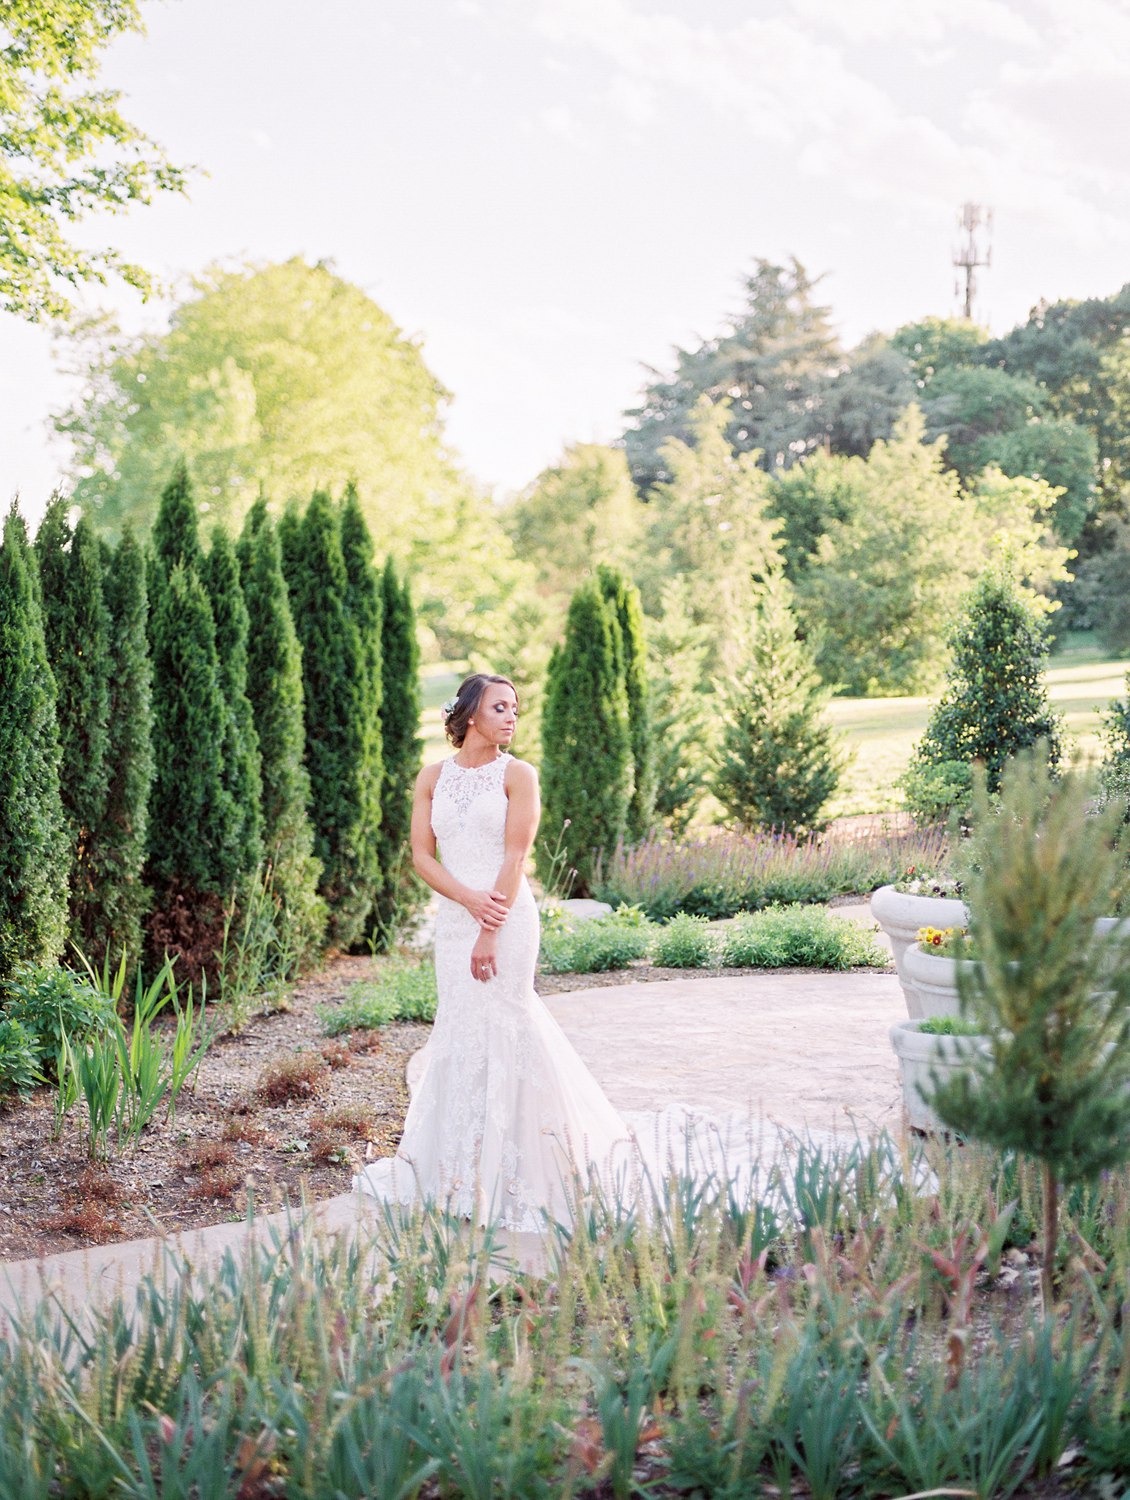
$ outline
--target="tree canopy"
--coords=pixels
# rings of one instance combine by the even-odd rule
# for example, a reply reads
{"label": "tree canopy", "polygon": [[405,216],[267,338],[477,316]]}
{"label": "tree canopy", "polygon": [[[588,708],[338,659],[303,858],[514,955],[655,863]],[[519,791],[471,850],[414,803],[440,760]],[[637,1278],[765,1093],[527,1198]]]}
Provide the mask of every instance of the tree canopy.
{"label": "tree canopy", "polygon": [[307,498],[316,488],[339,493],[353,482],[369,529],[410,573],[420,572],[416,591],[421,615],[447,652],[492,651],[500,623],[529,581],[492,506],[457,468],[444,445],[442,418],[448,394],[428,369],[420,349],[371,298],[321,263],[312,266],[297,257],[285,263],[205,275],[172,315],[168,329],[129,340],[111,339],[95,354],[85,394],[56,424],[74,443],[74,499],[112,536],[126,520],[147,531],[168,476],[185,459],[205,517],[235,533],[261,493],[274,514],[292,497]]}
{"label": "tree canopy", "polygon": [[122,116],[118,92],[93,87],[104,49],[117,35],[144,29],[136,0],[5,0],[0,39],[0,308],[32,321],[66,318],[72,314],[71,289],[86,283],[105,283],[114,275],[144,292],[151,286],[146,272],[111,249],[88,249],[72,240],[70,227],[94,211],[119,212],[138,202],[149,203],[159,192],[184,189],[185,173],[170,164],[161,148]]}

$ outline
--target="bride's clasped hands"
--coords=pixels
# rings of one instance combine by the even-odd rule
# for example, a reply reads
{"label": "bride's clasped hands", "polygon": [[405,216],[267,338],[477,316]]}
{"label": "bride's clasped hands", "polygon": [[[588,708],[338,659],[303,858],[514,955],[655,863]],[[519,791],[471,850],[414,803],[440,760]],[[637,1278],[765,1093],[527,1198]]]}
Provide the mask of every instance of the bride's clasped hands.
{"label": "bride's clasped hands", "polygon": [[497,944],[496,935],[509,914],[509,908],[503,895],[496,890],[488,891],[472,891],[464,904],[469,913],[480,925],[481,931],[472,949],[470,963],[472,976],[479,981],[489,980],[497,975]]}

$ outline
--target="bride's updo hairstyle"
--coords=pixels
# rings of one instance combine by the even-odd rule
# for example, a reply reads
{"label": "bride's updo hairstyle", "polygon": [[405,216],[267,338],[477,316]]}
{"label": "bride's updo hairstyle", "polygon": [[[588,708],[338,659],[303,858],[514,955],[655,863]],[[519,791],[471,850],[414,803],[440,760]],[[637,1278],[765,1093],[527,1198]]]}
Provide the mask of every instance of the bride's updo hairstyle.
{"label": "bride's updo hairstyle", "polygon": [[470,720],[477,710],[487,687],[493,684],[509,686],[517,698],[517,691],[512,681],[505,676],[481,673],[473,673],[463,680],[454,698],[441,706],[445,734],[455,748],[459,750],[464,744]]}

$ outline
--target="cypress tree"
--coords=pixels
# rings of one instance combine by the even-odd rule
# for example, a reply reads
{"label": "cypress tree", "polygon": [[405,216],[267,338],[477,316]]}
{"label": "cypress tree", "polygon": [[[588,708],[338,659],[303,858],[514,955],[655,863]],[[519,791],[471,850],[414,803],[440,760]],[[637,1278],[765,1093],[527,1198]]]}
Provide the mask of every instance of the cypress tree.
{"label": "cypress tree", "polygon": [[178,561],[160,588],[152,620],[155,775],[150,815],[149,870],[159,898],[149,926],[154,948],[183,952],[191,972],[212,963],[222,929],[223,907],[242,874],[239,816],[224,782],[223,748],[227,717],[216,651],[214,623],[208,597],[197,574]]}
{"label": "cypress tree", "polygon": [[382,582],[373,562],[373,542],[353,485],[347,487],[341,510],[341,541],[347,581],[347,607],[358,632],[363,674],[358,705],[356,731],[360,781],[359,823],[363,831],[363,850],[368,863],[364,873],[370,884],[367,924],[362,937],[372,929],[371,916],[382,888],[381,844],[382,798],[384,771],[381,712],[383,697],[383,661],[382,652],[383,606]]}
{"label": "cypress tree", "polygon": [[[287,584],[293,614],[295,609],[296,587],[303,569],[303,516],[297,501],[291,500],[286,506],[279,520],[277,529],[283,575]],[[266,513],[266,505],[260,499],[251,509],[247,520]]]}
{"label": "cypress tree", "polygon": [[656,794],[656,748],[652,722],[643,613],[639,590],[622,570],[602,564],[597,571],[598,583],[605,600],[615,612],[618,628],[618,668],[622,674],[627,702],[632,766],[632,793],[626,820],[626,837],[633,841],[646,837],[654,822]]}
{"label": "cypress tree", "polygon": [[142,878],[147,843],[149,798],[153,777],[151,670],[147,639],[148,609],[145,554],[127,526],[115,552],[103,549],[105,595],[110,621],[110,676],[106,802],[99,840],[98,874],[102,924],[99,939],[93,944],[96,957],[140,954],[142,921],[148,909],[150,896]]}
{"label": "cypress tree", "polygon": [[370,682],[370,657],[350,608],[349,583],[342,549],[340,515],[327,494],[317,490],[309,503],[298,539],[291,536],[288,577],[295,623],[302,649],[307,765],[310,777],[315,854],[323,868],[320,892],[329,906],[329,940],[346,949],[361,940],[372,903],[378,856],[378,827],[367,820],[372,794],[365,781],[381,774],[365,757],[375,746],[368,726],[371,707],[365,692]]}
{"label": "cypress tree", "polygon": [[177,465],[162,494],[152,531],[152,548],[158,563],[155,579],[157,583],[169,576],[178,563],[199,574],[204,559],[199,538],[197,512],[186,464],[182,459]]}
{"label": "cypress tree", "polygon": [[821,685],[809,648],[798,640],[788,584],[776,573],[760,589],[745,663],[722,688],[722,737],[716,756],[714,791],[730,815],[744,826],[772,828],[804,836],[824,828],[820,813],[839,781],[841,765],[824,712],[829,694]]}
{"label": "cypress tree", "polygon": [[408,846],[414,786],[422,758],[422,744],[418,732],[420,713],[419,651],[415,616],[408,579],[401,580],[392,557],[387,558],[381,577],[382,610],[382,661],[384,680],[381,719],[384,771],[380,849],[381,884],[370,925],[370,936],[375,945],[386,949],[423,898],[423,887],[412,868]]}
{"label": "cypress tree", "polygon": [[234,546],[222,528],[214,528],[211,548],[202,570],[213,616],[220,689],[225,702],[226,722],[222,755],[224,782],[237,823],[238,866],[241,876],[251,876],[261,863],[263,853],[262,832],[260,753],[253,712],[248,697],[248,617],[240,577],[240,567]]}
{"label": "cypress tree", "polygon": [[67,523],[67,500],[56,495],[49,505],[35,542],[40,574],[45,645],[56,687],[56,709],[60,747],[60,789],[68,840],[68,936],[84,955],[93,957],[102,940],[99,837],[106,808],[110,661],[110,622],[104,599],[100,544],[88,519],[81,517],[73,531]]}
{"label": "cypress tree", "polygon": [[67,840],[59,784],[60,753],[55,708],[55,683],[47,660],[38,580],[25,526],[13,503],[5,521],[0,556],[0,980],[21,960],[50,961],[61,954],[67,925]]}
{"label": "cypress tree", "polygon": [[553,859],[559,840],[575,894],[589,893],[599,852],[614,847],[624,837],[631,790],[631,748],[625,687],[617,667],[615,614],[609,609],[595,583],[587,583],[574,593],[568,611],[563,641],[555,648],[548,669],[542,728],[543,833],[538,845],[538,866],[547,881],[555,878]]}
{"label": "cypress tree", "polygon": [[260,750],[263,842],[273,873],[273,883],[300,960],[316,947],[325,929],[325,906],[316,893],[321,870],[313,854],[313,831],[309,820],[310,780],[304,761],[305,733],[301,655],[284,580],[277,532],[259,501],[248,516],[238,545],[249,625],[247,660],[248,694]]}

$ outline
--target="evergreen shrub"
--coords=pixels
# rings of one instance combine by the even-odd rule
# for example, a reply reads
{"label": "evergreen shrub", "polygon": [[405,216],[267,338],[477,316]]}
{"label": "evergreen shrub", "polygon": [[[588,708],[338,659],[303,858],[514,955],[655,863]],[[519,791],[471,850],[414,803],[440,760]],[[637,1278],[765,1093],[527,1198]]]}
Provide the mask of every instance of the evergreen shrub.
{"label": "evergreen shrub", "polygon": [[321,868],[313,852],[314,836],[309,814],[310,782],[305,762],[305,725],[301,651],[290,608],[277,531],[267,514],[265,504],[259,501],[249,513],[239,544],[242,586],[248,615],[247,692],[259,748],[263,844],[273,896],[279,902],[279,920],[285,924],[296,964],[300,964],[317,950],[325,931],[326,909],[318,890]]}
{"label": "evergreen shrub", "polygon": [[844,759],[834,746],[832,730],[824,714],[829,695],[821,684],[808,647],[798,639],[791,603],[791,589],[782,575],[774,574],[759,588],[755,601],[750,638],[742,667],[722,684],[720,712],[722,728],[713,781],[715,793],[731,818],[744,828],[767,828],[800,835],[821,831],[827,825],[821,814],[839,779]]}
{"label": "evergreen shrub", "polygon": [[100,544],[88,520],[81,517],[73,530],[67,522],[67,501],[57,494],[48,506],[34,546],[39,568],[45,645],[56,688],[56,709],[60,747],[60,793],[66,826],[68,849],[68,924],[70,940],[85,954],[102,951],[106,936],[102,904],[101,837],[104,830],[107,798],[111,661],[109,616],[104,599]]}
{"label": "evergreen shrub", "polygon": [[656,749],[651,709],[643,610],[639,590],[622,570],[601,564],[597,570],[598,585],[618,628],[613,633],[617,654],[617,669],[623,684],[627,708],[631,761],[632,791],[626,816],[625,837],[632,841],[644,837],[651,830],[654,820],[657,785]]}
{"label": "evergreen shrub", "polygon": [[942,698],[934,709],[902,782],[910,810],[920,822],[937,818],[941,799],[951,792],[955,800],[948,805],[964,817],[969,812],[969,782],[952,767],[982,765],[989,793],[997,792],[1006,762],[1018,752],[1044,740],[1050,765],[1054,768],[1061,758],[1061,723],[1050,707],[1044,680],[1048,649],[1045,625],[1003,564],[981,575],[966,598],[949,640],[952,657]]}
{"label": "evergreen shrub", "polygon": [[384,687],[380,714],[384,777],[381,802],[380,859],[381,877],[370,922],[370,938],[378,952],[389,947],[424,901],[427,891],[412,867],[409,840],[414,784],[422,762],[422,743],[419,734],[421,699],[416,619],[408,579],[401,577],[391,556],[381,573],[382,611],[381,649]]}
{"label": "evergreen shrub", "polygon": [[0,681],[3,685],[3,711],[0,715],[0,912],[0,981],[22,960],[49,961],[61,955],[67,928],[68,845],[59,785],[60,751],[56,715],[54,679],[48,664],[35,563],[23,521],[13,504],[4,522],[0,561]]}
{"label": "evergreen shrub", "polygon": [[104,592],[110,620],[110,657],[107,783],[103,822],[98,841],[98,885],[102,927],[85,956],[96,966],[123,953],[135,957],[141,953],[143,923],[152,897],[143,877],[148,842],[149,808],[153,776],[152,671],[148,637],[149,609],[145,553],[127,526],[115,550],[103,549]]}
{"label": "evergreen shrub", "polygon": [[570,601],[563,640],[554,650],[548,668],[542,724],[542,832],[536,851],[539,872],[553,875],[555,841],[560,837],[575,895],[588,894],[601,850],[613,850],[624,837],[631,790],[631,748],[626,691],[617,667],[618,624],[594,583],[579,587]]}
{"label": "evergreen shrub", "polygon": [[808,967],[839,971],[861,966],[888,967],[889,955],[869,931],[816,905],[795,904],[737,916],[720,933],[720,962],[727,967]]}

